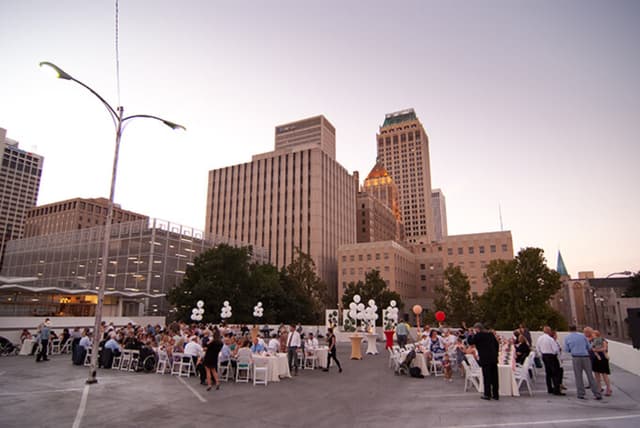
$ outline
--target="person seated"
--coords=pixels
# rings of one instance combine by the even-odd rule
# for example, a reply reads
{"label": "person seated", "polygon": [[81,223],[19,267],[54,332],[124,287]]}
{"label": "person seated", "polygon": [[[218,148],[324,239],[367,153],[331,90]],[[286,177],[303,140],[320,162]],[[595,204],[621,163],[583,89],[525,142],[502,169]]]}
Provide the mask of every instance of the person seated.
{"label": "person seated", "polygon": [[317,349],[319,345],[317,338],[314,337],[313,333],[310,333],[305,341],[305,350],[308,354],[311,353]]}
{"label": "person seated", "polygon": [[219,364],[222,365],[230,364],[235,370],[237,366],[237,363],[233,357],[231,348],[230,347],[231,340],[228,336],[223,341],[223,346],[220,352],[219,357]]}
{"label": "person seated", "polygon": [[82,332],[82,336],[79,342],[79,346],[85,349],[85,350],[91,348],[92,344],[91,336],[92,336],[91,332],[86,329]]}
{"label": "person seated", "polygon": [[429,342],[428,348],[430,352],[430,359],[434,359],[437,361],[441,361],[445,354],[446,349],[444,344],[441,339],[436,330],[431,330],[429,335],[428,344]]}
{"label": "person seated", "polygon": [[117,342],[116,337],[116,333],[112,331],[110,334],[109,338],[105,344],[104,347],[106,349],[110,349],[113,355],[118,357],[121,353],[121,348],[119,343]]}
{"label": "person seated", "polygon": [[529,355],[531,350],[527,340],[523,334],[519,334],[517,343],[515,347],[516,358],[515,359],[516,364],[522,365],[526,359]]}
{"label": "person seated", "polygon": [[416,343],[418,347],[422,349],[424,351],[428,351],[429,349],[430,342],[429,341],[429,335],[425,330],[421,335],[421,339]]}
{"label": "person seated", "polygon": [[279,352],[280,347],[280,343],[278,339],[277,339],[275,335],[273,335],[269,342],[268,347],[268,351],[273,354],[275,354]]}
{"label": "person seated", "polygon": [[31,334],[27,329],[23,329],[21,334],[20,337],[20,341],[21,343],[28,339],[30,340],[32,339],[32,335]]}
{"label": "person seated", "polygon": [[263,343],[262,344],[257,336],[253,340],[253,344],[250,349],[252,353],[256,354],[266,352],[266,349]]}
{"label": "person seated", "polygon": [[198,339],[195,335],[190,338],[189,342],[185,345],[184,350],[184,355],[191,357],[194,361],[203,354],[203,350],[202,346],[198,343]]}

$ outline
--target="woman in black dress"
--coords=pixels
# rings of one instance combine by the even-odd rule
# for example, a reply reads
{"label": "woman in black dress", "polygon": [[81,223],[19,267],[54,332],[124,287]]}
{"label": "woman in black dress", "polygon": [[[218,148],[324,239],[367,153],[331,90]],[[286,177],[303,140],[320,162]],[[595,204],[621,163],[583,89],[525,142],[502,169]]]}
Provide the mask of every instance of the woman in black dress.
{"label": "woman in black dress", "polygon": [[342,372],[342,369],[340,363],[337,358],[336,351],[336,337],[333,333],[333,328],[328,328],[327,333],[327,340],[329,349],[327,361],[327,367],[322,370],[328,372],[331,359],[333,359],[337,365],[340,373]]}
{"label": "woman in black dress", "polygon": [[212,376],[215,381],[216,389],[217,391],[219,389],[220,385],[217,372],[218,360],[218,356],[223,346],[220,335],[219,330],[215,329],[213,334],[213,338],[207,345],[203,363],[205,368],[207,380],[207,391],[211,390],[212,386]]}
{"label": "woman in black dress", "polygon": [[515,358],[516,363],[522,365],[530,353],[530,347],[525,336],[521,333],[518,337],[518,342],[515,346],[516,356],[516,360]]}

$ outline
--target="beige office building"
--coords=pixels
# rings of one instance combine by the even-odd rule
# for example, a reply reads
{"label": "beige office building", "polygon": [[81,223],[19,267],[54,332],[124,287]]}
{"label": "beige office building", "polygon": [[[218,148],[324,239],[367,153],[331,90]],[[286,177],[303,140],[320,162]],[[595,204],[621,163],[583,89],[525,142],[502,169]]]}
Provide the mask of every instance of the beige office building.
{"label": "beige office building", "polygon": [[[106,224],[108,205],[109,201],[105,198],[76,198],[39,206],[28,210],[25,225],[25,237],[40,236],[81,229],[94,227]],[[113,223],[120,223],[141,220],[148,220],[148,216],[123,209],[116,203],[113,210]]]}
{"label": "beige office building", "polygon": [[394,241],[379,241],[375,242],[342,245],[339,250],[339,271],[338,275],[340,300],[348,284],[352,282],[364,281],[366,273],[373,270],[378,270],[390,290],[398,293],[405,304],[405,310],[407,304],[415,301],[417,294],[415,255],[406,247]]}
{"label": "beige office building", "polygon": [[432,202],[432,206],[434,223],[435,240],[439,242],[443,240],[448,234],[446,207],[446,201],[445,196],[441,189],[433,189],[431,198]]}
{"label": "beige office building", "polygon": [[358,192],[356,203],[357,207],[357,243],[363,242],[386,241],[390,240],[401,241],[400,233],[401,229],[401,225],[397,220],[390,208],[378,199],[366,192]]}
{"label": "beige office building", "polygon": [[421,123],[412,108],[403,111],[387,114],[377,136],[377,157],[388,171],[398,187],[400,195],[400,209],[406,235],[406,240],[411,243],[428,243],[435,240],[435,236],[431,203],[431,181],[428,137]]}
{"label": "beige office building", "polygon": [[514,255],[511,231],[501,231],[499,232],[492,232],[458,235],[453,235],[445,237],[442,243],[443,249],[443,257],[445,269],[449,266],[459,266],[469,278],[472,292],[480,294],[487,288],[488,284],[484,276],[488,263],[493,260],[512,260]]}
{"label": "beige office building", "polygon": [[13,239],[18,239],[24,237],[24,225],[27,211],[36,205],[42,171],[43,157],[39,155],[20,149],[17,141],[7,138],[5,129],[0,128],[0,151],[2,155],[2,162],[0,166],[0,252],[3,251],[6,241]]}
{"label": "beige office building", "polygon": [[325,117],[319,116],[276,127],[276,150],[253,156],[251,162],[209,171],[208,184],[206,222],[205,234],[224,236],[266,248],[269,252],[269,259],[275,266],[284,267],[292,261],[297,248],[310,255],[315,262],[318,275],[327,283],[332,300],[337,298],[338,260],[338,246],[356,242],[356,197],[358,186],[357,180],[335,160],[335,130]]}

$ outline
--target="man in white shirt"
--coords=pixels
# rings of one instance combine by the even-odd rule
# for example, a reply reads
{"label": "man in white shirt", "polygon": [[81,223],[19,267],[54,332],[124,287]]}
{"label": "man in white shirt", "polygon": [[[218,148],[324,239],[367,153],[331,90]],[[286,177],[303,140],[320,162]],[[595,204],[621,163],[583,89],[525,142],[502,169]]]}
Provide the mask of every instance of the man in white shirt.
{"label": "man in white shirt", "polygon": [[191,358],[196,371],[200,376],[200,382],[203,386],[205,384],[206,374],[203,366],[200,361],[202,357],[204,352],[202,346],[198,343],[198,339],[195,335],[190,338],[189,342],[185,345],[184,350],[184,356],[187,357],[187,356]]}
{"label": "man in white shirt", "polygon": [[305,351],[311,351],[308,353],[311,353],[317,349],[319,345],[317,338],[314,337],[313,333],[309,333],[308,337],[305,341]]}
{"label": "man in white shirt", "polygon": [[297,376],[298,372],[298,363],[297,352],[301,345],[301,338],[300,334],[296,329],[293,323],[290,327],[290,330],[287,337],[287,346],[289,369],[294,371],[294,375]]}
{"label": "man in white shirt", "polygon": [[560,386],[562,382],[562,375],[560,363],[558,357],[560,350],[559,345],[551,335],[552,332],[550,326],[544,326],[543,330],[544,334],[539,337],[536,343],[536,350],[541,353],[545,368],[547,389],[549,394],[558,395],[560,396],[565,395],[561,390]]}
{"label": "man in white shirt", "polygon": [[271,338],[268,345],[268,349],[270,353],[275,354],[279,351],[280,346],[280,342],[275,336]]}

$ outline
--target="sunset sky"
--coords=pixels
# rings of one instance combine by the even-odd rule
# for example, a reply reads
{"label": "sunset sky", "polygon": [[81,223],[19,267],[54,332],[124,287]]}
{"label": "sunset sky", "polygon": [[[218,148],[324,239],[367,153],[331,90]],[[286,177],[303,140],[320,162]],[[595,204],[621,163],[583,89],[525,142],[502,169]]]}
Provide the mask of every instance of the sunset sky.
{"label": "sunset sky", "polygon": [[[449,234],[500,230],[499,205],[505,229],[512,230],[514,247],[541,246],[553,268],[560,249],[570,274],[592,269],[598,277],[625,270],[640,271],[640,47],[640,1],[344,1],[198,1],[120,0],[119,27],[121,102],[127,112],[157,115],[185,125],[188,132],[175,132],[154,121],[137,120],[129,124],[123,137],[116,200],[123,208],[203,229],[208,170],[249,161],[252,155],[272,150],[275,125],[323,113],[337,129],[337,160],[347,169],[365,177],[376,161],[375,135],[386,113],[413,107],[430,137],[432,187],[441,188],[446,196]],[[113,1],[0,1],[0,126],[25,149],[45,156],[39,204],[70,198],[108,196],[114,136],[113,125],[100,102],[77,84],[57,79],[37,66],[40,61],[52,61],[117,105]]]}

